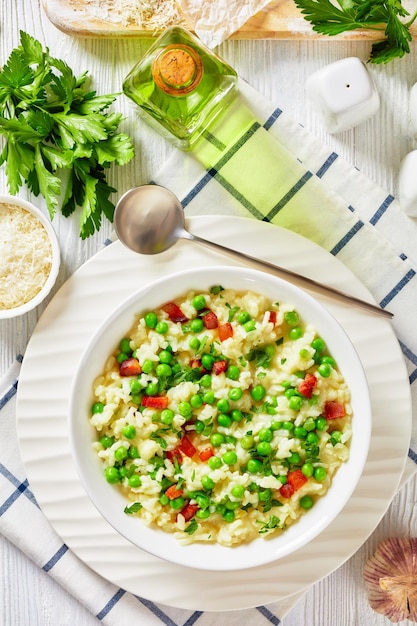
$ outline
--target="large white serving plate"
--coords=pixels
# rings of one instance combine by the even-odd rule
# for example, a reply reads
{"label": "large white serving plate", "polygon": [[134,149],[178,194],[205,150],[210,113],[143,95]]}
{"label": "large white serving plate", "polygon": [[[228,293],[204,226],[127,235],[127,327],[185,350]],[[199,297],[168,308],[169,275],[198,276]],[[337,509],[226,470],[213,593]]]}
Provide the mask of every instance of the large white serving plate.
{"label": "large white serving plate", "polygon": [[[317,297],[339,321],[355,345],[364,366],[370,389],[373,418],[371,445],[363,475],[349,503],[326,531],[292,555],[254,569],[231,572],[206,571],[175,565],[146,553],[123,538],[101,517],[83,489],[70,453],[67,416],[70,388],[76,365],[89,339],[101,322],[132,292],[166,274],[191,267],[225,264],[225,257],[188,241],[183,241],[165,253],[153,256],[136,255],[116,241],[88,261],[65,283],[44,312],[28,345],[22,367],[17,398],[17,425],[22,456],[30,484],[43,511],[57,532],[74,553],[94,570],[117,585],[149,600],[187,609],[216,611],[248,608],[277,601],[299,592],[336,569],[356,551],[374,529],[387,509],[399,483],[408,451],[411,431],[411,399],[407,372],[400,348],[390,323],[386,319],[334,301],[324,296]],[[284,266],[370,301],[372,297],[356,277],[339,261],[315,244],[287,230],[248,218],[203,216],[189,219],[188,227],[196,234]]]}

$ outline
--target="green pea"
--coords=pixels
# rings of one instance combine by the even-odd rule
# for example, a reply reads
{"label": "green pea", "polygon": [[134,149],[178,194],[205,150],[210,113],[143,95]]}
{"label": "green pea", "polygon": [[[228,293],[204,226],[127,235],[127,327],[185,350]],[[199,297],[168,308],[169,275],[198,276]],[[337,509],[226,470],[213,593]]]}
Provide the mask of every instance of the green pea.
{"label": "green pea", "polygon": [[240,410],[236,409],[233,409],[230,414],[234,422],[240,422],[243,418],[243,414]]}
{"label": "green pea", "polygon": [[120,341],[119,346],[120,352],[131,353],[132,351],[130,344],[130,339],[128,338],[124,338]]}
{"label": "green pea", "polygon": [[105,477],[107,481],[108,482],[112,484],[119,482],[120,478],[120,473],[118,469],[114,467],[107,467],[105,470]]}
{"label": "green pea", "polygon": [[287,430],[291,432],[294,430],[294,426],[293,422],[287,420],[282,422],[282,429]]}
{"label": "green pea", "polygon": [[320,363],[324,364],[328,364],[332,367],[334,368],[336,364],[335,365],[335,361],[332,356],[326,355],[328,356],[323,356],[320,361]]}
{"label": "green pea", "polygon": [[222,459],[225,464],[230,466],[236,464],[238,459],[237,455],[234,451],[230,450],[223,455]]}
{"label": "green pea", "polygon": [[243,328],[244,328],[246,332],[250,332],[256,329],[256,321],[254,320],[250,320],[243,324]]}
{"label": "green pea", "polygon": [[161,363],[168,364],[170,364],[172,360],[172,352],[169,350],[162,350],[159,354],[158,356]]}
{"label": "green pea", "polygon": [[128,454],[128,450],[123,446],[119,446],[114,452],[115,459],[118,461],[121,461],[127,458]]}
{"label": "green pea", "polygon": [[200,318],[195,318],[191,320],[190,325],[190,330],[195,333],[201,332],[203,330],[204,326],[203,320]]}
{"label": "green pea", "polygon": [[226,499],[224,503],[227,510],[233,511],[237,510],[240,506],[240,502],[238,501],[233,501],[229,499]]}
{"label": "green pea", "polygon": [[197,518],[202,519],[207,519],[210,515],[211,513],[209,508],[205,508],[207,509],[201,509],[197,510],[196,515]]}
{"label": "green pea", "polygon": [[229,428],[232,422],[232,418],[228,415],[224,413],[220,413],[217,418],[217,419],[219,426],[226,428]]}
{"label": "green pea", "polygon": [[147,359],[143,362],[142,367],[142,372],[146,374],[148,374],[152,372],[154,368],[154,363],[152,360],[148,359]]}
{"label": "green pea", "polygon": [[132,425],[127,425],[122,429],[122,433],[125,438],[129,439],[133,439],[136,435],[136,428]]}
{"label": "green pea", "polygon": [[307,361],[311,358],[311,355],[308,349],[306,348],[299,350],[299,355],[302,360]]}
{"label": "green pea", "polygon": [[129,486],[133,488],[138,488],[140,485],[141,487],[141,479],[139,475],[137,474],[133,474],[128,480],[128,482]]}
{"label": "green pea", "polygon": [[342,434],[340,431],[336,430],[332,432],[329,440],[332,445],[334,446],[341,441]]}
{"label": "green pea", "polygon": [[303,425],[304,429],[309,432],[314,430],[316,428],[316,424],[314,418],[310,417],[308,417],[305,421]]}
{"label": "green pea", "polygon": [[203,399],[201,395],[197,394],[194,394],[190,399],[190,403],[193,409],[194,408],[199,408],[201,407],[203,403]]}
{"label": "green pea", "polygon": [[243,498],[245,491],[245,489],[243,485],[237,484],[238,485],[234,485],[231,490],[231,495],[236,498],[239,499]]}
{"label": "green pea", "polygon": [[170,501],[168,497],[165,493],[164,493],[160,495],[159,500],[160,504],[164,506],[168,504],[169,504]]}
{"label": "green pea", "polygon": [[307,434],[306,441],[311,444],[316,444],[319,442],[319,438],[317,434],[313,432],[311,432]]}
{"label": "green pea", "polygon": [[258,443],[257,448],[256,448],[258,453],[262,456],[268,456],[272,451],[272,447],[270,443],[266,441],[262,441]]}
{"label": "green pea", "polygon": [[170,507],[174,510],[180,510],[184,507],[185,503],[185,501],[184,497],[180,496],[180,497],[170,500]]}
{"label": "green pea", "polygon": [[304,473],[302,474],[308,478],[312,477],[314,473],[314,467],[312,463],[308,462],[306,463],[304,463],[301,468],[301,472]]}
{"label": "green pea", "polygon": [[272,494],[271,489],[267,488],[263,489],[261,489],[258,493],[258,495],[259,501],[264,502],[266,502],[271,499]]}
{"label": "green pea", "polygon": [[320,353],[324,351],[326,347],[325,341],[320,337],[317,337],[312,341],[311,346],[315,349],[317,353]]}
{"label": "green pea", "polygon": [[195,430],[197,434],[200,434],[204,432],[205,426],[204,422],[200,420],[196,420],[194,424]]}
{"label": "green pea", "polygon": [[331,374],[332,368],[330,364],[326,363],[321,363],[318,367],[318,373],[324,378],[328,378]]}
{"label": "green pea", "polygon": [[314,504],[313,498],[312,497],[308,495],[305,495],[301,497],[299,503],[301,507],[307,510],[312,508]]}
{"label": "green pea", "polygon": [[98,414],[103,412],[104,408],[104,403],[100,402],[97,402],[93,404],[92,409],[92,414]]}
{"label": "green pea", "polygon": [[259,384],[252,387],[250,392],[251,396],[254,401],[260,401],[264,398],[266,394],[266,390],[264,386],[260,384]]}
{"label": "green pea", "polygon": [[157,323],[157,317],[156,313],[152,311],[153,312],[148,312],[145,316],[145,325],[149,328],[153,329],[156,327]]}
{"label": "green pea", "polygon": [[299,315],[295,310],[287,312],[284,315],[284,319],[287,324],[292,327],[297,326],[300,320]]}
{"label": "green pea", "polygon": [[168,324],[165,320],[158,322],[155,327],[155,331],[160,334],[166,334],[168,331]]}
{"label": "green pea", "polygon": [[215,396],[214,392],[210,390],[204,393],[202,399],[203,399],[203,403],[206,404],[212,405],[213,404],[215,400]]}
{"label": "green pea", "polygon": [[235,514],[233,510],[229,510],[225,511],[222,517],[226,523],[232,523],[235,519]]}
{"label": "green pea", "polygon": [[225,413],[230,411],[230,405],[229,401],[225,398],[220,398],[222,399],[218,400],[217,405],[216,405],[218,410]]}
{"label": "green pea", "polygon": [[225,437],[225,442],[234,446],[237,444],[237,440],[235,436],[228,434],[226,434]]}
{"label": "green pea", "polygon": [[186,418],[190,417],[192,413],[192,407],[190,403],[186,401],[184,401],[179,403],[178,407],[178,411],[180,415]]}
{"label": "green pea", "polygon": [[161,422],[165,425],[171,425],[175,416],[175,414],[173,410],[169,409],[163,409],[160,416]]}
{"label": "green pea", "polygon": [[273,431],[269,428],[263,428],[258,432],[259,441],[266,442],[271,442],[273,438]]}
{"label": "green pea", "polygon": [[139,380],[135,378],[136,379],[131,379],[129,382],[130,391],[131,395],[138,395],[142,389],[142,387]]}
{"label": "green pea", "polygon": [[289,333],[289,338],[292,340],[296,340],[302,337],[304,333],[303,332],[302,328],[298,326],[295,326],[297,327],[292,328]]}
{"label": "green pea", "polygon": [[299,427],[295,427],[293,433],[296,438],[301,439],[305,439],[307,435],[307,431],[305,428],[298,426]]}
{"label": "green pea", "polygon": [[318,417],[315,421],[316,429],[320,431],[324,430],[327,426],[327,420],[323,417]]}
{"label": "green pea", "polygon": [[225,436],[221,433],[213,433],[210,438],[210,440],[211,444],[215,447],[219,447],[221,445],[225,442]]}
{"label": "green pea", "polygon": [[201,363],[203,367],[207,370],[211,370],[213,366],[215,359],[212,355],[206,353],[202,355],[201,359]]}
{"label": "green pea", "polygon": [[201,509],[205,509],[210,506],[210,499],[207,495],[201,494],[200,494],[196,496],[196,502]]}
{"label": "green pea", "polygon": [[231,380],[237,381],[239,379],[240,375],[240,370],[238,366],[234,365],[231,365],[227,368],[226,373],[226,377]]}
{"label": "green pea", "polygon": [[208,475],[204,475],[201,479],[201,483],[204,489],[209,491],[213,489],[215,485],[215,483]]}
{"label": "green pea", "polygon": [[201,344],[200,339],[199,341],[198,337],[191,337],[188,343],[189,347],[193,350],[198,350]]}
{"label": "green pea", "polygon": [[273,431],[280,430],[282,427],[282,422],[280,421],[273,421],[270,426]]}
{"label": "green pea", "polygon": [[114,437],[108,436],[102,436],[99,441],[100,441],[101,445],[106,449],[111,447],[113,444],[115,440]]}
{"label": "green pea", "polygon": [[261,470],[263,465],[262,462],[258,459],[249,459],[248,463],[247,464],[247,470],[251,473],[257,473]]}
{"label": "green pea", "polygon": [[244,435],[240,441],[240,443],[241,447],[245,450],[250,450],[254,445],[254,437],[251,435]]}
{"label": "green pea", "polygon": [[149,382],[145,389],[145,394],[148,396],[155,396],[158,394],[159,388],[158,383],[153,382]]}
{"label": "green pea", "polygon": [[136,459],[134,458],[139,458],[139,452],[137,446],[130,446],[128,452],[128,453],[129,458]]}
{"label": "green pea", "polygon": [[323,467],[319,466],[320,467],[316,467],[314,471],[314,479],[320,482],[321,482],[325,479],[327,475],[327,471]]}
{"label": "green pea", "polygon": [[290,464],[295,465],[299,464],[301,459],[299,453],[295,452],[291,452],[291,454],[287,459]]}
{"label": "green pea", "polygon": [[303,398],[297,395],[293,395],[289,400],[289,407],[291,410],[298,411],[301,409],[303,402]]}
{"label": "green pea", "polygon": [[202,387],[206,388],[210,388],[212,383],[212,379],[210,375],[208,374],[206,374],[202,376],[199,382]]}
{"label": "green pea", "polygon": [[251,318],[249,313],[245,311],[240,311],[237,316],[237,320],[239,324],[243,325],[248,322]]}
{"label": "green pea", "polygon": [[208,461],[208,465],[211,470],[215,470],[220,468],[222,465],[223,464],[221,459],[220,458],[216,456],[211,456]]}
{"label": "green pea", "polygon": [[116,359],[119,364],[128,359],[129,357],[130,356],[126,353],[120,352],[119,353],[116,358]]}
{"label": "green pea", "polygon": [[192,302],[192,306],[193,306],[195,310],[199,311],[205,308],[206,306],[206,298],[202,295],[197,295],[193,297]]}
{"label": "green pea", "polygon": [[155,374],[156,372],[157,377],[161,378],[165,378],[169,377],[172,373],[172,369],[169,364],[163,363],[161,363],[156,366]]}
{"label": "green pea", "polygon": [[237,388],[230,388],[228,392],[228,396],[230,400],[234,401],[238,401],[242,398],[243,392],[241,388],[235,387]]}

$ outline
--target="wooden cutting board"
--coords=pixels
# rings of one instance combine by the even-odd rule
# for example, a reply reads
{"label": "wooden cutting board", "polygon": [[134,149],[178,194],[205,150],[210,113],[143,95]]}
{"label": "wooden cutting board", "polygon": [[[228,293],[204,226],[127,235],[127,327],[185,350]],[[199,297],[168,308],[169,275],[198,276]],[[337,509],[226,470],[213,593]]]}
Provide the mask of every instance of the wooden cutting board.
{"label": "wooden cutting board", "polygon": [[[60,30],[73,36],[84,37],[148,37],[156,35],[155,31],[138,26],[133,23],[125,25],[110,16],[97,17],[97,7],[94,11],[91,3],[86,0],[42,0],[44,11],[52,23]],[[318,34],[313,31],[310,24],[305,20],[292,0],[274,0],[263,9],[246,22],[244,26],[233,34],[232,39],[291,39],[316,38],[329,39]],[[348,32],[330,39],[371,40],[375,40],[379,38],[376,32],[362,30]],[[417,37],[417,24],[412,29],[413,37]],[[185,20],[183,25],[191,30],[190,26]]]}

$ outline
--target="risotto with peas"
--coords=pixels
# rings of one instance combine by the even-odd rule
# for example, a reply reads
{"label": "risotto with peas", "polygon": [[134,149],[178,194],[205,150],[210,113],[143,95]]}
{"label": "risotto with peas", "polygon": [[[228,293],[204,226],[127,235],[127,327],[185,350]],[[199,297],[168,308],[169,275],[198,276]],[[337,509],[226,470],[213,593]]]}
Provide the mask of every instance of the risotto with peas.
{"label": "risotto with peas", "polygon": [[193,291],[137,318],[134,325],[108,360],[94,384],[94,398],[90,422],[97,431],[96,452],[102,461],[105,479],[126,494],[125,514],[138,516],[144,523],[173,534],[181,543],[212,542],[232,546],[281,533],[314,506],[315,502],[327,492],[337,468],[348,459],[352,415],[349,390],[322,337],[289,303],[271,300],[253,291],[240,292],[216,286],[206,292]]}

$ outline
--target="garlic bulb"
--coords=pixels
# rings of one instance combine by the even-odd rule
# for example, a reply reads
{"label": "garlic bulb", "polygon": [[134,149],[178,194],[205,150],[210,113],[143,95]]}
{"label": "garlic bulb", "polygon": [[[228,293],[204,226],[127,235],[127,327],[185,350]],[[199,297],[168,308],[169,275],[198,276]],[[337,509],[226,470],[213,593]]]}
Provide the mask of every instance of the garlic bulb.
{"label": "garlic bulb", "polygon": [[407,619],[413,622],[417,622],[417,538],[393,538],[385,539],[378,547],[375,553],[367,562],[364,569],[364,577],[367,587],[370,606],[377,612],[382,614],[395,623]]}

